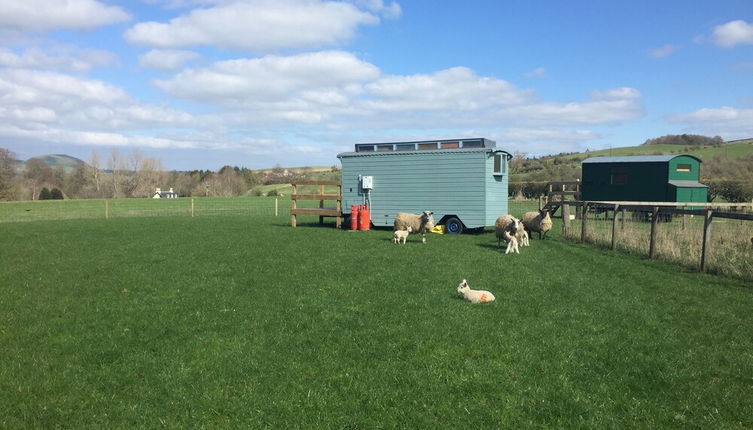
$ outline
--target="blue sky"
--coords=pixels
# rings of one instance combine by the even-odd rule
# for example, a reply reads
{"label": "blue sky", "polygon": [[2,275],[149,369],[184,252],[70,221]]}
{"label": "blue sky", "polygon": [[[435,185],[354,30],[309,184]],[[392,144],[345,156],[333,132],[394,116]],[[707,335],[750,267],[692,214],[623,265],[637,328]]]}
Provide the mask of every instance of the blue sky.
{"label": "blue sky", "polygon": [[221,0],[0,0],[0,145],[23,159],[49,153],[63,153],[87,160],[95,150],[103,160],[114,151],[159,158],[166,169],[218,169],[227,164],[252,168],[338,165],[337,153],[351,150],[354,143],[487,136],[504,149],[538,155],[635,145],[665,134],[695,133],[734,139],[753,137],[753,5],[749,0],[679,1],[561,1]]}

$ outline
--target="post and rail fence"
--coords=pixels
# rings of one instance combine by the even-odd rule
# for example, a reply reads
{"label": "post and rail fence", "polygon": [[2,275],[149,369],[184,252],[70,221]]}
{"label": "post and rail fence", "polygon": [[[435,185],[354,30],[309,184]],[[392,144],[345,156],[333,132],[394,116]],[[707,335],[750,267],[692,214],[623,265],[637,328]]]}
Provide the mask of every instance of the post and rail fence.
{"label": "post and rail fence", "polygon": [[[616,249],[618,242],[618,219],[620,225],[620,229],[624,229],[626,218],[626,212],[632,212],[631,220],[644,221],[650,219],[651,223],[649,237],[648,256],[651,260],[657,256],[657,235],[660,223],[671,221],[673,216],[681,216],[681,231],[685,230],[688,225],[687,217],[701,216],[703,220],[702,238],[700,242],[700,260],[697,265],[700,271],[704,272],[708,271],[708,259],[711,240],[711,223],[716,219],[747,221],[753,221],[753,203],[710,203],[694,202],[690,203],[670,202],[603,201],[561,201],[563,223],[562,227],[564,236],[571,236],[572,228],[570,213],[570,207],[578,208],[581,216],[575,218],[580,220],[580,231],[579,240],[584,243],[589,241],[590,229],[596,218],[590,218],[588,214],[602,214],[606,222],[611,214],[610,250]],[[751,245],[753,247],[753,237],[750,237]]]}
{"label": "post and rail fence", "polygon": [[[342,219],[342,186],[340,181],[299,181],[292,184],[290,215],[291,215],[291,227],[295,228],[297,225],[297,215],[313,215],[319,217],[319,223],[323,224],[323,217],[335,217],[336,228],[340,230]],[[312,200],[319,201],[319,208],[298,208],[298,200]],[[305,193],[298,193],[298,186],[318,186],[318,193],[311,194]],[[324,186],[337,186],[337,194],[325,194]],[[325,207],[325,201],[336,201],[336,208],[331,208]]]}

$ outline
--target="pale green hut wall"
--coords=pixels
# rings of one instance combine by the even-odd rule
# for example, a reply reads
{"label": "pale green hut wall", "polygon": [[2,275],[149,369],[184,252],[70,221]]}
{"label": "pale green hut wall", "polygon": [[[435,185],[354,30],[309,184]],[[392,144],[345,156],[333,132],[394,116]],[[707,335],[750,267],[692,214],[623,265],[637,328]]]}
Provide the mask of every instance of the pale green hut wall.
{"label": "pale green hut wall", "polygon": [[[374,187],[370,194],[372,223],[376,226],[392,226],[395,215],[399,212],[419,213],[425,210],[433,210],[436,222],[446,215],[455,215],[469,228],[493,225],[497,216],[507,212],[507,152],[491,149],[472,150],[461,149],[457,150],[418,151],[379,153],[346,153],[339,156],[342,163],[343,211],[349,214],[352,204],[362,204],[365,195],[360,188],[359,176],[372,176]],[[505,174],[496,176],[492,175],[494,152],[501,153]]]}

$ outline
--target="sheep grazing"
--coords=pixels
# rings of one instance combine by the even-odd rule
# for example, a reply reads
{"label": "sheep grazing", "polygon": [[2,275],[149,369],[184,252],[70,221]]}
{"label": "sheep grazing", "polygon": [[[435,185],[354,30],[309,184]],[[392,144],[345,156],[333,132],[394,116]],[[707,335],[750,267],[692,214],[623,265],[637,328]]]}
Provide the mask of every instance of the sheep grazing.
{"label": "sheep grazing", "polygon": [[539,236],[539,239],[542,239],[542,232],[545,239],[547,233],[552,227],[552,222],[549,211],[549,210],[545,208],[540,210],[537,212],[528,212],[523,215],[522,222],[526,230],[532,233],[537,232]]}
{"label": "sheep grazing", "polygon": [[426,244],[426,239],[425,234],[434,228],[434,220],[432,211],[425,211],[420,214],[413,214],[400,212],[395,216],[393,231],[405,230],[409,227],[411,227],[411,233],[416,234],[420,233],[422,236],[422,243]]}
{"label": "sheep grazing", "polygon": [[495,299],[494,295],[491,292],[483,290],[472,290],[464,278],[457,288],[458,293],[462,294],[464,298],[474,304],[494,301]]}
{"label": "sheep grazing", "polygon": [[518,219],[510,215],[502,215],[495,221],[495,233],[498,240],[498,246],[501,246],[502,239],[509,243],[508,244],[505,254],[512,252],[519,253],[519,243],[521,243],[525,246],[528,246],[528,237],[522,224]]}
{"label": "sheep grazing", "polygon": [[405,230],[400,230],[394,231],[393,236],[393,243],[398,244],[402,239],[402,244],[405,244],[408,236],[412,230],[412,226],[408,226]]}

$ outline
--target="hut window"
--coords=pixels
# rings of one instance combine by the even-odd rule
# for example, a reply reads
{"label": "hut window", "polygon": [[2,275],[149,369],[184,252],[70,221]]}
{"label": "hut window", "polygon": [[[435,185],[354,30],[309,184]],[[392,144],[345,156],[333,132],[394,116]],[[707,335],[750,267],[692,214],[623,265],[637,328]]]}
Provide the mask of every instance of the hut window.
{"label": "hut window", "polygon": [[437,149],[437,144],[435,143],[423,143],[418,145],[418,149],[421,150],[432,150]]}
{"label": "hut window", "polygon": [[415,144],[397,144],[396,146],[396,150],[399,151],[410,151],[415,150]]}
{"label": "hut window", "polygon": [[441,148],[459,148],[459,142],[442,142],[441,144]]}
{"label": "hut window", "polygon": [[377,151],[380,152],[393,151],[393,145],[389,144],[391,145],[378,145],[377,147]]}
{"label": "hut window", "polygon": [[504,162],[502,154],[496,154],[495,156],[494,154],[494,159],[493,174],[504,174],[506,165]]}
{"label": "hut window", "polygon": [[628,182],[628,173],[627,168],[621,166],[619,167],[613,167],[610,179],[610,184],[615,185],[626,185]]}
{"label": "hut window", "polygon": [[691,165],[689,164],[678,164],[676,170],[676,171],[681,172],[690,172],[691,170]]}
{"label": "hut window", "polygon": [[374,150],[374,146],[372,145],[358,145],[357,148],[357,152],[373,152]]}
{"label": "hut window", "polygon": [[482,142],[480,141],[463,141],[463,148],[481,148],[482,146]]}

